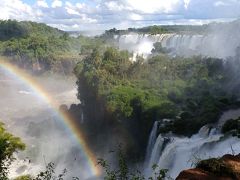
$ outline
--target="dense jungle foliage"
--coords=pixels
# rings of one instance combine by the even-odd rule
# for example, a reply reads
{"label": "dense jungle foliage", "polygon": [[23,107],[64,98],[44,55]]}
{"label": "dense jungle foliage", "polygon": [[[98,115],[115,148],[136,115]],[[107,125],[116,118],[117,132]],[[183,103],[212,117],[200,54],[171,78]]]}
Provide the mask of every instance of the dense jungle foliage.
{"label": "dense jungle foliage", "polygon": [[[151,128],[154,121],[159,120],[164,122],[160,128],[160,133],[165,133],[172,132],[179,135],[190,136],[198,131],[203,125],[217,122],[218,119],[224,110],[231,108],[237,108],[240,104],[238,100],[239,88],[239,81],[237,80],[239,63],[235,62],[234,57],[225,61],[221,59],[196,57],[188,58],[182,58],[180,57],[172,58],[162,55],[151,57],[147,61],[138,56],[137,62],[130,62],[128,52],[124,51],[119,51],[113,48],[108,48],[103,54],[96,50],[76,66],[75,73],[78,78],[78,97],[82,101],[84,113],[89,121],[96,122],[96,124],[110,124],[115,127],[124,127],[126,132],[130,132],[138,144],[137,146],[144,148]],[[93,133],[98,130],[92,130]]]}
{"label": "dense jungle foliage", "polygon": [[63,71],[66,73],[70,73],[75,65],[77,61],[78,61],[87,54],[91,52],[91,49],[98,47],[104,43],[101,40],[96,38],[91,38],[80,36],[78,38],[70,37],[68,33],[59,30],[48,26],[46,24],[27,21],[20,22],[13,20],[8,20],[6,21],[0,21],[0,55],[7,57],[14,63],[26,68],[41,72],[49,70],[56,71]]}

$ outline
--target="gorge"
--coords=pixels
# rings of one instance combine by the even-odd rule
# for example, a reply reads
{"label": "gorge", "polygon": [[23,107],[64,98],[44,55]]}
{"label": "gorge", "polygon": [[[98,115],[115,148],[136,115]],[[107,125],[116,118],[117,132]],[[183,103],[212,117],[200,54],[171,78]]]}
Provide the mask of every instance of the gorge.
{"label": "gorge", "polygon": [[[64,178],[70,179],[78,176],[81,179],[102,179],[110,174],[104,172],[104,168],[99,171],[98,158],[103,159],[105,167],[114,169],[112,173],[117,177],[123,171],[117,170],[120,161],[120,168],[126,165],[130,168],[125,173],[126,179],[131,179],[131,173],[135,173],[134,169],[138,169],[146,178],[154,175],[151,168],[155,163],[159,169],[167,169],[167,175],[175,179],[182,170],[196,165],[202,159],[221,156],[225,154],[236,154],[240,151],[238,119],[240,115],[240,83],[239,79],[240,57],[240,35],[236,32],[240,26],[239,20],[229,23],[211,24],[206,27],[196,27],[204,30],[195,30],[190,26],[171,27],[157,27],[162,31],[155,33],[151,31],[143,33],[141,29],[121,31],[106,31],[103,35],[95,37],[72,37],[61,31],[43,25],[26,22],[11,22],[4,22],[11,29],[9,23],[15,26],[29,26],[33,31],[26,35],[19,37],[9,34],[9,38],[4,37],[0,43],[0,53],[2,57],[0,73],[1,110],[0,117],[6,125],[7,130],[21,138],[27,146],[26,151],[16,154],[17,161],[13,162],[10,168],[9,178],[13,179],[20,175],[30,175],[35,176],[44,169],[48,162],[55,163],[56,173],[61,173],[66,167],[69,171]],[[181,28],[190,29],[182,32]],[[122,153],[117,153],[120,146]],[[29,42],[34,42],[29,46]],[[124,158],[119,160],[119,156]]]}

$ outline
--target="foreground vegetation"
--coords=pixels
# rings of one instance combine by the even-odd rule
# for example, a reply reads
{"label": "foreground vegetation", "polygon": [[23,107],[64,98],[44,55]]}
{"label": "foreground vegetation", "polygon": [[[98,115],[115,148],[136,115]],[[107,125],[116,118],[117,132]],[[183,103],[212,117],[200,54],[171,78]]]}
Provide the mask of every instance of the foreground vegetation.
{"label": "foreground vegetation", "polygon": [[[9,180],[8,175],[10,170],[9,168],[12,163],[15,159],[14,157],[14,153],[18,153],[19,151],[23,151],[26,147],[19,137],[17,137],[6,131],[5,127],[4,129],[4,124],[0,123],[0,179],[3,180]],[[55,171],[55,167],[54,163],[50,163],[46,166],[46,170],[45,170],[41,172],[35,177],[31,175],[26,175],[18,177],[14,180],[63,180],[63,178],[66,174],[68,172],[64,169],[62,174],[56,175]],[[73,176],[73,180],[77,180],[80,178],[74,177]]]}
{"label": "foreground vegetation", "polygon": [[[8,174],[10,169],[9,168],[11,164],[15,159],[13,154],[25,149],[25,145],[20,138],[14,136],[6,131],[3,124],[0,124],[0,180],[8,180]],[[104,179],[109,180],[125,180],[129,179],[134,180],[142,180],[146,178],[142,175],[140,171],[132,172],[130,174],[130,170],[128,168],[125,156],[120,147],[118,150],[118,170],[111,170],[110,167],[105,160],[99,158],[98,164],[102,166],[106,171]],[[27,175],[19,176],[13,180],[62,180],[66,179],[67,170],[65,168],[60,174],[56,174],[55,169],[55,163],[50,163],[46,166],[46,170],[39,172],[39,174],[35,176],[31,175]],[[158,170],[158,166],[154,166],[153,169],[155,173],[153,177],[148,178],[151,179],[156,179],[160,180],[166,177],[166,170]],[[72,180],[79,180],[82,178],[76,177],[72,177]]]}
{"label": "foreground vegetation", "polygon": [[9,166],[14,159],[13,154],[13,153],[18,151],[20,150],[24,150],[25,148],[25,146],[20,139],[20,138],[14,136],[6,131],[1,122],[0,124],[0,179],[3,180],[7,179],[8,172],[9,170]]}
{"label": "foreground vegetation", "polygon": [[100,159],[98,160],[98,164],[100,164],[105,172],[104,173],[104,179],[107,180],[146,180],[144,179],[153,180],[163,180],[166,178],[170,179],[171,178],[167,176],[167,169],[160,169],[156,164],[152,166],[152,172],[153,176],[148,177],[143,175],[142,171],[129,169],[126,157],[126,154],[124,154],[121,148],[121,146],[120,145],[117,151],[117,156],[118,160],[117,164],[118,164],[116,169],[112,168],[109,163],[105,160],[104,159]]}

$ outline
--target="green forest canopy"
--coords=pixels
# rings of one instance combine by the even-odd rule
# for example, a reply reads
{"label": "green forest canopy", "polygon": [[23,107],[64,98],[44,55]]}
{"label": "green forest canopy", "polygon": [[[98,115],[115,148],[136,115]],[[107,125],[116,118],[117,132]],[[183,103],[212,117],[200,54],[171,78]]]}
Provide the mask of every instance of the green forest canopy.
{"label": "green forest canopy", "polygon": [[46,24],[27,21],[20,22],[13,20],[9,20],[5,21],[1,20],[0,23],[0,55],[5,56],[13,61],[11,62],[30,67],[35,63],[39,64],[46,70],[51,70],[55,64],[59,62],[70,61],[74,63],[78,61],[85,55],[92,51],[90,50],[103,44],[101,40],[95,38],[91,38],[80,36],[78,38],[70,37],[68,33],[46,25]]}
{"label": "green forest canopy", "polygon": [[[233,81],[237,87],[238,82],[234,82],[234,77],[236,77],[237,71],[232,71],[232,66],[231,61],[226,65],[222,59],[197,57],[189,58],[171,58],[163,55],[153,57],[145,61],[139,57],[138,61],[130,63],[128,51],[119,51],[113,48],[109,48],[102,54],[96,50],[91,55],[77,65],[75,71],[78,78],[79,94],[79,98],[87,104],[94,96],[93,101],[101,100],[104,105],[106,110],[113,115],[114,119],[118,121],[124,119],[130,121],[137,115],[139,124],[143,123],[143,129],[146,129],[146,135],[147,137],[153,121],[168,118],[173,121],[160,130],[164,132],[172,131],[177,134],[190,135],[196,133],[203,125],[216,122],[224,109],[236,106],[239,104],[236,97],[237,93],[233,91],[228,91],[225,87],[230,85]],[[87,88],[87,93],[83,90]]]}

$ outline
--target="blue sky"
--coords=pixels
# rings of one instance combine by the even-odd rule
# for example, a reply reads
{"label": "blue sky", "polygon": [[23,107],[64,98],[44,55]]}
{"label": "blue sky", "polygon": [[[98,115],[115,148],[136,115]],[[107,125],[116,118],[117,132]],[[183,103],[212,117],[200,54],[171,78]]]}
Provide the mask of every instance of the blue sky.
{"label": "blue sky", "polygon": [[68,31],[72,30],[76,31],[81,30],[105,30],[115,27],[119,29],[124,29],[130,27],[139,27],[156,24],[199,24],[208,23],[214,21],[227,21],[239,18],[240,16],[240,0],[113,0],[43,0],[0,0],[0,19],[7,19],[28,20],[45,23],[52,26]]}

